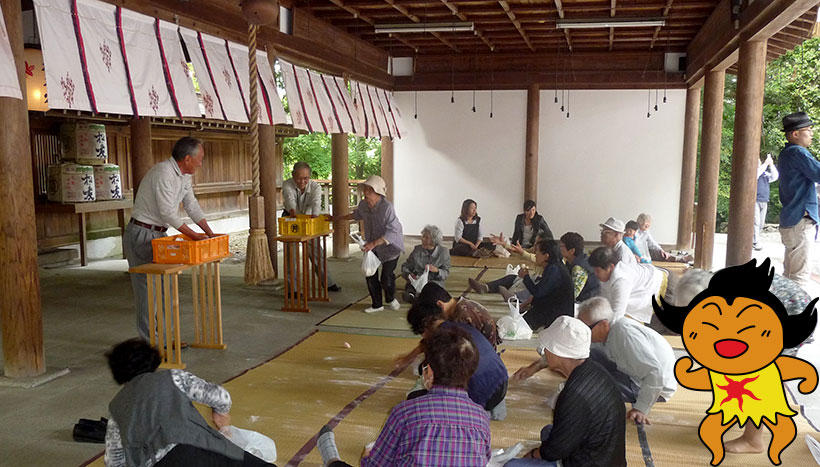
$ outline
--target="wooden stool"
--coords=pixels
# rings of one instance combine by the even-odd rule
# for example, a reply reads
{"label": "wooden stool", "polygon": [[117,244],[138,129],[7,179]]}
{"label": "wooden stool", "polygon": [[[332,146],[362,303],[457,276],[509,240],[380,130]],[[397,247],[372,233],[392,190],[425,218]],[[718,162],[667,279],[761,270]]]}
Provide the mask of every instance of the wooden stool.
{"label": "wooden stool", "polygon": [[181,359],[180,312],[178,285],[180,272],[192,268],[192,288],[195,328],[195,341],[191,347],[222,349],[227,348],[223,341],[221,305],[220,270],[220,259],[198,265],[176,264],[161,264],[151,263],[131,268],[128,272],[146,274],[149,322],[150,345],[157,347],[163,359],[159,367],[184,369],[185,365]]}
{"label": "wooden stool", "polygon": [[328,234],[317,234],[308,236],[280,236],[275,239],[282,242],[284,253],[283,257],[284,301],[282,311],[291,312],[309,312],[307,301],[329,301],[327,285],[326,241]]}

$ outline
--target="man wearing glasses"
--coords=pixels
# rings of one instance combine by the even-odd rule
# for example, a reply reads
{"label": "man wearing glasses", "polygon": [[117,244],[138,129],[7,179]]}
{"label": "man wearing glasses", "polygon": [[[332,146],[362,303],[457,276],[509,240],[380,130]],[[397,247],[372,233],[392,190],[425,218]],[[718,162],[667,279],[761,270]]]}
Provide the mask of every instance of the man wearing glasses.
{"label": "man wearing glasses", "polygon": [[783,117],[783,128],[788,142],[778,158],[778,170],[780,174],[779,194],[782,205],[780,216],[780,226],[781,240],[785,247],[784,260],[784,276],[797,282],[804,288],[809,284],[812,263],[811,254],[819,220],[817,198],[815,183],[820,182],[820,164],[807,149],[812,143],[813,132],[812,127],[813,123],[805,112],[796,112]]}

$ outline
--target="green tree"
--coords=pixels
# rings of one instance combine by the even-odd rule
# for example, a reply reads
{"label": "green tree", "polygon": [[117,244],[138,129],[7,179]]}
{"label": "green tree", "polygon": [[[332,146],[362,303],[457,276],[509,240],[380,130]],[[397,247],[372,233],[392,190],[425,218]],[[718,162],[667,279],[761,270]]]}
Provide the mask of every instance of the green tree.
{"label": "green tree", "polygon": [[[331,157],[331,137],[323,133],[311,133],[292,138],[286,138],[283,145],[284,173],[286,179],[296,161],[305,161],[311,166],[314,178],[323,179],[329,179],[332,170]],[[379,174],[381,170],[381,144],[379,138],[362,138],[352,135],[348,135],[349,157],[349,179],[364,179],[371,175]]]}

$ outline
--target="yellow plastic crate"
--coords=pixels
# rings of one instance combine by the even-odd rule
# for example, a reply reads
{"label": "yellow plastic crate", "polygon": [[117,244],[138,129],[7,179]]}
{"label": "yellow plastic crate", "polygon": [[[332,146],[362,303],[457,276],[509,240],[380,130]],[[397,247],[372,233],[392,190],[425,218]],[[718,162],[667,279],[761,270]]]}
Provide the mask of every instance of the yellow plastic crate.
{"label": "yellow plastic crate", "polygon": [[278,230],[280,235],[287,236],[306,236],[318,234],[325,234],[330,233],[330,223],[326,215],[322,215],[315,217],[300,214],[295,217],[282,217],[278,218]]}
{"label": "yellow plastic crate", "polygon": [[229,256],[229,236],[226,234],[202,240],[195,241],[184,235],[181,234],[154,239],[152,240],[153,258],[153,263],[170,264],[198,264]]}
{"label": "yellow plastic crate", "polygon": [[281,236],[299,236],[308,235],[306,232],[306,224],[303,219],[296,217],[280,217],[278,220],[278,231]]}

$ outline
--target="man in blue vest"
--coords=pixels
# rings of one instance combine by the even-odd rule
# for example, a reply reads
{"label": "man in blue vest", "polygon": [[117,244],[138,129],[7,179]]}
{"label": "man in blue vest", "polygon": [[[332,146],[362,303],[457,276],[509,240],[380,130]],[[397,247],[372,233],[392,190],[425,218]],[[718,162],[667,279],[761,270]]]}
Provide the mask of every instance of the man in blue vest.
{"label": "man in blue vest", "polygon": [[753,243],[754,249],[758,251],[762,249],[759,243],[761,229],[765,222],[766,215],[770,194],[770,184],[777,180],[779,176],[778,171],[772,159],[771,154],[767,154],[765,160],[759,164],[757,173],[758,177],[757,182],[757,193],[754,222]]}
{"label": "man in blue vest", "polygon": [[783,128],[788,142],[778,157],[778,168],[780,175],[779,191],[782,208],[780,216],[780,228],[781,238],[785,248],[784,261],[784,276],[797,282],[804,288],[809,284],[812,260],[811,254],[818,223],[818,207],[815,183],[820,182],[820,164],[807,149],[812,144],[813,130],[813,123],[805,112],[796,112],[783,117]]}

